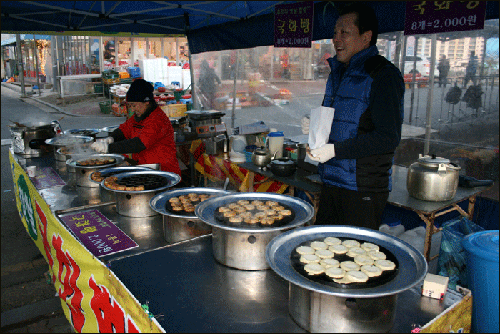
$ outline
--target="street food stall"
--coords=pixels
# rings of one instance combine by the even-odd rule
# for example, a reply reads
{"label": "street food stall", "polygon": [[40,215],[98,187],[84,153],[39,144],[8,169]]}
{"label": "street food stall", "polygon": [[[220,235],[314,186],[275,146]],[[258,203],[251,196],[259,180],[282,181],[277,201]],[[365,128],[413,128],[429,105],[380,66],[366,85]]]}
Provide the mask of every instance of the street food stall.
{"label": "street food stall", "polygon": [[[347,226],[313,226],[320,186],[315,173],[302,170],[283,177],[263,169],[264,165],[233,159],[229,153],[229,138],[219,112],[186,112],[191,131],[178,131],[177,144],[190,145],[194,170],[209,178],[228,179],[238,185],[239,192],[207,187],[179,187],[180,178],[176,174],[149,169],[126,166],[122,155],[81,153],[88,139],[60,143],[55,131],[43,135],[42,141],[48,145],[31,156],[23,141],[9,151],[17,208],[28,233],[48,263],[50,278],[56,289],[66,316],[76,332],[335,332],[432,332],[453,331],[469,332],[471,328],[472,296],[468,289],[452,290],[445,287],[440,299],[421,295],[430,257],[394,237],[377,231]],[[450,207],[470,217],[473,211],[475,196],[488,187],[473,187],[471,191],[459,192],[442,205],[426,206],[408,196],[405,185],[408,169],[396,167],[393,181],[399,197],[393,200],[395,204],[418,212],[427,225],[426,247],[430,247],[430,239],[434,231],[433,220],[441,210],[450,211]],[[190,51],[196,53],[219,48],[220,39],[210,37],[219,28],[192,30],[194,15],[185,12],[183,23],[190,42]],[[249,34],[249,45],[271,44],[271,34]],[[316,4],[315,25],[325,23],[320,14],[327,4]],[[260,27],[262,20],[249,20],[267,8],[260,7],[258,13],[239,21]],[[159,24],[145,26],[133,23],[142,32],[158,32]],[[331,31],[316,28],[314,39],[331,37]],[[305,191],[312,203],[294,196],[295,188]],[[234,49],[243,48],[238,37],[227,43]],[[457,203],[469,199],[468,213],[458,208]],[[108,19],[114,7],[107,12],[87,20]],[[67,152],[56,151],[58,144],[75,149]],[[12,24],[13,15],[2,20],[2,24]],[[180,117],[175,125],[180,129],[185,127]],[[331,265],[322,269],[316,264],[321,261]],[[264,2],[264,7],[272,8],[275,2]],[[392,18],[404,18],[390,10]],[[180,9],[166,6],[159,11]],[[362,255],[365,264],[355,262]],[[56,159],[63,154],[69,159]],[[385,23],[395,21],[380,19]]]}
{"label": "street food stall", "polygon": [[[412,331],[416,325],[422,330],[436,331],[445,328],[470,330],[471,295],[467,288],[460,292],[448,290],[442,301],[421,295],[422,282],[427,272],[427,262],[423,254],[394,237],[377,231],[348,227],[330,227],[312,226],[317,205],[283,193],[291,187],[314,193],[320,189],[314,174],[303,170],[288,176],[277,176],[252,163],[231,161],[222,151],[205,152],[205,144],[212,145],[213,132],[189,141],[200,173],[245,185],[241,192],[205,187],[179,188],[180,176],[142,166],[125,166],[123,156],[114,154],[96,154],[85,150],[94,137],[73,135],[67,131],[57,135],[40,133],[47,145],[41,151],[23,150],[21,141],[9,151],[18,209],[27,231],[49,264],[49,271],[68,319],[76,332],[115,331],[121,332],[216,331],[302,332],[307,331]],[[325,274],[311,278],[300,260],[299,247],[308,247],[328,238],[375,245],[394,266],[380,278],[370,279],[366,285],[336,283]],[[485,186],[459,193],[445,207],[480,193]],[[399,183],[407,171],[396,169],[394,182],[397,195],[404,199]],[[234,220],[230,210],[247,210],[248,221]],[[327,306],[346,304],[347,308],[341,312],[325,311]],[[421,211],[413,200],[407,199],[399,204]],[[221,115],[213,115],[207,121],[214,127]],[[272,211],[268,220],[254,218]],[[77,129],[84,134],[94,134],[93,129]],[[374,318],[372,307],[383,312]],[[346,321],[346,328],[338,328],[339,321]],[[198,123],[198,132],[206,126]],[[57,122],[45,126],[56,128]],[[195,111],[195,119],[202,115]]]}

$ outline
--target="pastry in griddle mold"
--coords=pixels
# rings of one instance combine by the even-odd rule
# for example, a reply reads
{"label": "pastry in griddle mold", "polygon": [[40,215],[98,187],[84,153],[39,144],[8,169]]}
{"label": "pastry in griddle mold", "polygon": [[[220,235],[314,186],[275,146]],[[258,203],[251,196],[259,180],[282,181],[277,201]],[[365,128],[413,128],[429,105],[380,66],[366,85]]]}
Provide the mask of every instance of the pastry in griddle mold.
{"label": "pastry in griddle mold", "polygon": [[348,248],[342,245],[332,245],[328,247],[328,249],[336,254],[346,254],[348,252]]}
{"label": "pastry in griddle mold", "polygon": [[346,272],[346,278],[353,282],[358,282],[362,283],[367,282],[369,278],[367,274],[361,271],[350,271]]}
{"label": "pastry in griddle mold", "polygon": [[255,200],[251,201],[251,204],[255,206],[262,205],[264,204],[264,202],[259,200]]}
{"label": "pastry in griddle mold", "polygon": [[317,263],[309,263],[304,266],[304,270],[310,275],[317,275],[322,274],[325,270],[325,268],[319,264]]}
{"label": "pastry in griddle mold", "polygon": [[266,201],[265,204],[266,205],[270,207],[279,205],[277,202],[273,201]]}
{"label": "pastry in griddle mold", "polygon": [[396,266],[395,263],[389,260],[375,260],[374,265],[378,267],[383,270],[394,270]]}
{"label": "pastry in griddle mold", "polygon": [[180,199],[177,197],[173,197],[169,199],[169,202],[172,203],[180,203]]}
{"label": "pastry in griddle mold", "polygon": [[296,248],[296,252],[301,255],[306,255],[306,254],[310,255],[314,255],[315,254],[315,250],[311,247],[307,246],[300,246]]}
{"label": "pastry in griddle mold", "polygon": [[236,212],[232,211],[227,211],[223,213],[224,217],[228,218],[236,216]]}
{"label": "pastry in griddle mold", "polygon": [[269,217],[266,217],[261,219],[261,224],[266,225],[272,225],[274,223],[274,219]]}
{"label": "pastry in griddle mold", "polygon": [[340,266],[340,262],[338,260],[331,258],[324,258],[326,259],[321,259],[320,264],[326,268],[324,269],[327,269],[331,267],[338,267]]}
{"label": "pastry in griddle mold", "polygon": [[353,282],[347,277],[345,276],[340,279],[333,279],[334,282],[340,284],[349,284]]}
{"label": "pastry in griddle mold", "polygon": [[386,254],[380,251],[372,251],[367,253],[369,257],[373,259],[374,260],[385,260],[386,258]]}
{"label": "pastry in griddle mold", "polygon": [[251,211],[255,210],[255,205],[249,204],[245,205],[244,206],[247,211]]}
{"label": "pastry in griddle mold", "polygon": [[284,216],[288,216],[292,215],[292,214],[291,210],[285,209],[287,210],[281,210],[280,213],[281,214]]}
{"label": "pastry in griddle mold", "polygon": [[251,203],[247,200],[238,200],[237,203],[238,204],[241,206],[249,205]]}
{"label": "pastry in griddle mold", "polygon": [[379,251],[379,246],[372,243],[367,242],[363,242],[360,247],[366,251],[366,252],[375,251]]}
{"label": "pastry in griddle mold", "polygon": [[311,242],[311,247],[315,249],[315,250],[326,249],[328,248],[328,245],[326,243],[319,241],[315,241]]}
{"label": "pastry in griddle mold", "polygon": [[354,260],[354,262],[361,266],[366,265],[372,265],[374,262],[375,261],[366,255],[357,255],[359,256],[355,256],[353,260]]}
{"label": "pastry in griddle mold", "polygon": [[229,218],[229,222],[234,223],[241,223],[243,220],[244,219],[240,216],[236,215],[234,216]]}
{"label": "pastry in griddle mold", "polygon": [[343,242],[341,240],[335,237],[326,237],[323,242],[330,246],[333,245],[339,245]]}
{"label": "pastry in griddle mold", "polygon": [[348,249],[347,256],[354,257],[359,256],[357,255],[362,255],[366,254],[366,251],[363,249],[359,247],[352,247]]}
{"label": "pastry in griddle mold", "polygon": [[362,267],[361,265],[360,271],[364,272],[366,274],[370,277],[377,277],[381,275],[382,275],[382,270],[378,267],[374,265],[363,265]]}
{"label": "pastry in griddle mold", "polygon": [[235,209],[233,208],[238,207],[240,206],[236,203],[231,203],[227,206],[231,209]]}
{"label": "pastry in griddle mold", "polygon": [[360,266],[356,263],[352,261],[344,261],[340,263],[340,267],[346,271],[356,271],[360,269]]}
{"label": "pastry in griddle mold", "polygon": [[327,249],[320,249],[315,251],[315,254],[321,258],[321,259],[332,258],[333,258],[335,254],[329,250]]}
{"label": "pastry in griddle mold", "polygon": [[360,245],[360,244],[357,240],[347,239],[342,242],[342,246],[343,245],[348,248],[355,247],[359,247]]}
{"label": "pastry in griddle mold", "polygon": [[228,207],[222,206],[218,208],[218,211],[222,213],[227,212],[232,210]]}
{"label": "pastry in griddle mold", "polygon": [[339,267],[330,267],[325,270],[325,274],[329,277],[335,279],[339,279],[344,277],[346,272],[345,271],[345,270]]}
{"label": "pastry in griddle mold", "polygon": [[305,263],[318,263],[320,262],[320,258],[316,255],[312,254],[305,254],[300,257],[300,262]]}

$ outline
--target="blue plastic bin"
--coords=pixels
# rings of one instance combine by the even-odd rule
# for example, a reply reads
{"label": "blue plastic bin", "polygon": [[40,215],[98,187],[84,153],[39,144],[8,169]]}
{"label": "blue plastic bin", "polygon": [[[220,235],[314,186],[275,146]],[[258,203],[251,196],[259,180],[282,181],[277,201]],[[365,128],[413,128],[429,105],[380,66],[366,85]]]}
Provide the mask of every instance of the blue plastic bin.
{"label": "blue plastic bin", "polygon": [[472,320],[472,332],[477,333],[499,333],[499,231],[494,231],[488,230],[470,234],[462,240],[462,245],[466,251],[467,265],[467,275],[469,288],[472,292],[473,301]]}
{"label": "blue plastic bin", "polygon": [[138,67],[129,67],[128,66],[127,71],[132,78],[136,78],[141,76],[140,68]]}

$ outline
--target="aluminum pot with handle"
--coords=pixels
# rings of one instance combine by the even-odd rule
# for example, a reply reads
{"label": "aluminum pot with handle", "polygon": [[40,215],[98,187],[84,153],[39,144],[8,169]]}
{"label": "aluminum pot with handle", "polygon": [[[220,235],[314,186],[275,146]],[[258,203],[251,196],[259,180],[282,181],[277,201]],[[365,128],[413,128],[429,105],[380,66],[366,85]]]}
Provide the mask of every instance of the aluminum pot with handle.
{"label": "aluminum pot with handle", "polygon": [[52,151],[53,147],[45,143],[46,140],[52,138],[61,132],[59,123],[56,120],[50,123],[46,122],[38,122],[22,124],[15,122],[15,126],[11,126],[10,129],[13,149],[14,153],[22,155],[26,157],[39,157],[43,154]]}
{"label": "aluminum pot with handle", "polygon": [[451,200],[455,195],[458,187],[460,167],[453,164],[448,159],[437,157],[434,155],[430,156],[426,155],[424,156],[420,155],[418,161],[414,163],[409,167],[407,177],[407,189],[410,196],[421,200],[437,202]]}
{"label": "aluminum pot with handle", "polygon": [[271,161],[271,154],[269,150],[263,147],[256,149],[252,154],[251,159],[254,165],[255,165],[262,168],[263,167],[267,166]]}

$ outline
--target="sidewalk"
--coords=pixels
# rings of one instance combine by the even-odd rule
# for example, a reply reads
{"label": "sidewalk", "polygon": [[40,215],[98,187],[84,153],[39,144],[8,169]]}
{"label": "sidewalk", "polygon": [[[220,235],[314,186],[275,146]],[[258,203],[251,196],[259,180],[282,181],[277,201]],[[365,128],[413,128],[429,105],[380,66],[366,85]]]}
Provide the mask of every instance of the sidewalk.
{"label": "sidewalk", "polygon": [[[59,112],[67,115],[89,117],[117,117],[112,114],[113,113],[107,114],[102,113],[99,106],[99,102],[106,101],[110,99],[102,95],[93,94],[69,97],[65,97],[64,104],[57,91],[53,91],[53,89],[40,89],[41,95],[39,95],[39,89],[33,90],[32,87],[26,87],[26,99],[39,103],[51,108],[56,112]],[[1,85],[2,89],[9,89],[19,94],[19,98],[21,98],[21,87],[19,83],[8,83],[2,82]]]}

